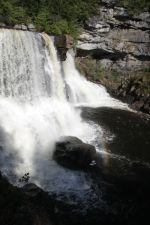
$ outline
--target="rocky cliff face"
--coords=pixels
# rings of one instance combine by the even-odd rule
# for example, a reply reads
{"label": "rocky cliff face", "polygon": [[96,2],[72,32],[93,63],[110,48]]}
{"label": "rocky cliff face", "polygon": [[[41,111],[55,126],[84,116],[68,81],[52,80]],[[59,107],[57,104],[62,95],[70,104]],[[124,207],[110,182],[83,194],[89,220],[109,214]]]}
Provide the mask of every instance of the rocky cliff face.
{"label": "rocky cliff face", "polygon": [[4,23],[1,22],[2,21],[4,20],[1,18],[1,15],[0,17],[0,29],[12,29],[19,30],[28,31],[35,32],[36,30],[35,26],[32,24],[26,24],[28,25],[22,24],[17,24],[13,26],[14,25],[8,25]]}
{"label": "rocky cliff face", "polygon": [[60,36],[55,36],[54,38],[54,42],[58,52],[58,55],[61,61],[65,61],[67,57],[67,51],[72,48],[73,48],[73,38],[71,36],[67,35],[62,35]]}
{"label": "rocky cliff face", "polygon": [[[135,109],[150,114],[150,84],[149,80],[150,74],[150,12],[144,12],[138,15],[131,15],[128,10],[117,5],[118,0],[101,0],[102,4],[98,10],[96,15],[89,19],[86,23],[77,43],[76,60],[77,66],[81,73],[85,75],[90,80],[103,84],[112,95],[128,103]],[[137,80],[140,80],[140,85],[136,87]]]}
{"label": "rocky cliff face", "polygon": [[77,46],[77,57],[85,57],[90,55],[92,58],[100,60],[100,61],[104,68],[111,69],[123,72],[132,71],[138,70],[142,68],[149,68],[150,64],[150,13],[146,12],[139,14],[141,15],[131,16],[128,11],[124,8],[116,6],[115,1],[108,1],[104,0],[103,3],[104,3],[98,10],[97,15],[89,19],[86,23],[84,29],[79,38]]}

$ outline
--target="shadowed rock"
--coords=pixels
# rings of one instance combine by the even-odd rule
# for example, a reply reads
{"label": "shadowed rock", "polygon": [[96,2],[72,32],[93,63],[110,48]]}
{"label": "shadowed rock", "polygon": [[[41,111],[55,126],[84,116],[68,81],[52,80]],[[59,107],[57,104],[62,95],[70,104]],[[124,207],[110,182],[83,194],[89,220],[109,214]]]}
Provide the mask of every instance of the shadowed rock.
{"label": "shadowed rock", "polygon": [[79,139],[75,137],[62,137],[56,144],[55,150],[53,156],[56,161],[61,164],[68,167],[78,167],[76,168],[82,167],[80,168],[84,167],[89,166],[91,162],[95,159],[96,153],[95,147],[89,144],[84,143]]}
{"label": "shadowed rock", "polygon": [[55,45],[57,48],[59,56],[61,61],[65,61],[66,59],[66,54],[69,48],[70,50],[73,46],[73,38],[71,36],[67,35],[63,35],[61,36],[55,36],[55,40],[53,41],[55,41]]}

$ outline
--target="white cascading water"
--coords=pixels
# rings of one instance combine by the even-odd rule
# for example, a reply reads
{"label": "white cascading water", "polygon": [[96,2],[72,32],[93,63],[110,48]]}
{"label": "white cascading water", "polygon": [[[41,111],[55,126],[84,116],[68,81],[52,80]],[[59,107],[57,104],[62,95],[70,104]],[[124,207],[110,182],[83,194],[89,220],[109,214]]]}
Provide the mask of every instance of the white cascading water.
{"label": "white cascading water", "polygon": [[65,81],[67,85],[68,93],[68,98],[69,102],[73,103],[73,104],[78,106],[78,105],[94,107],[109,107],[122,108],[127,109],[127,105],[123,103],[118,100],[111,97],[110,96],[102,85],[98,85],[94,83],[88,81],[85,77],[81,76],[81,75],[75,66],[75,60],[74,62],[73,52],[69,53],[68,51],[67,55],[67,59],[64,63],[63,66],[65,77]]}
{"label": "white cascading water", "polygon": [[75,136],[80,138],[87,143],[96,143],[97,139],[101,140],[103,135],[101,128],[94,124],[83,121],[80,115],[80,109],[76,108],[75,105],[100,106],[105,106],[127,108],[127,106],[111,98],[106,91],[104,87],[94,84],[88,81],[79,74],[75,67],[73,57],[69,53],[66,62],[61,65],[57,58],[57,54],[55,48],[51,39],[48,35],[21,31],[0,29],[0,52],[1,56],[0,61],[0,151],[3,153],[0,160],[0,170],[5,174],[11,177],[13,173],[18,177],[22,176],[25,172],[30,172],[31,176],[36,177],[36,181],[40,183],[40,176],[35,175],[46,166],[46,162],[50,158],[56,141],[62,136]]}

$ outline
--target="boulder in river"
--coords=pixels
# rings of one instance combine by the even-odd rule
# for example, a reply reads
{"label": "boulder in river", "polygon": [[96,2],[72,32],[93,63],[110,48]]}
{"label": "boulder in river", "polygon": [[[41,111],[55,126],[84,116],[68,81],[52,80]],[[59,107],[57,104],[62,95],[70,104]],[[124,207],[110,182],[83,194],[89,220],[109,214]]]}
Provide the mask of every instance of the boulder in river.
{"label": "boulder in river", "polygon": [[79,139],[75,137],[69,136],[65,136],[67,137],[62,137],[56,144],[56,145],[53,157],[59,164],[69,167],[74,168],[83,168],[89,166],[95,158],[96,156],[96,151],[95,147],[89,144],[84,143]]}

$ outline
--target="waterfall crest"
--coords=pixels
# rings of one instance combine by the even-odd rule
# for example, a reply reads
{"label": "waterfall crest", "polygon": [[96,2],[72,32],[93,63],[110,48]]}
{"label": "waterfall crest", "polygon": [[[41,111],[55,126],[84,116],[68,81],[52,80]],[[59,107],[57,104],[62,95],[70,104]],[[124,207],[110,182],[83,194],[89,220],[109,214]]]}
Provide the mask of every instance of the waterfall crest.
{"label": "waterfall crest", "polygon": [[79,74],[75,68],[72,56],[69,54],[66,62],[62,66],[57,58],[57,54],[51,38],[47,34],[31,33],[33,32],[0,29],[0,54],[1,52],[0,64],[0,143],[3,153],[0,159],[0,170],[8,176],[12,177],[12,173],[20,176],[29,171],[33,176],[39,179],[38,172],[45,168],[52,152],[56,141],[62,136],[75,136],[80,138],[84,141],[88,143],[94,144],[98,142],[97,147],[103,136],[102,129],[96,125],[83,121],[80,115],[80,109],[75,107],[76,105],[103,106],[128,107],[111,98],[103,87],[89,82]]}
{"label": "waterfall crest", "polygon": [[[44,64],[43,50],[44,52],[43,43],[39,34],[34,34],[34,33],[12,30],[0,29],[0,50],[1,54],[0,67],[0,72],[1,76],[0,81],[0,92],[1,96],[7,97],[11,97],[15,99],[19,99],[22,101],[30,101],[38,97],[47,95],[47,91],[50,87],[47,87],[48,82],[47,81],[48,77],[44,73],[43,63]],[[45,76],[41,76],[42,73]]]}

